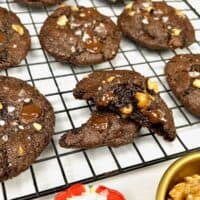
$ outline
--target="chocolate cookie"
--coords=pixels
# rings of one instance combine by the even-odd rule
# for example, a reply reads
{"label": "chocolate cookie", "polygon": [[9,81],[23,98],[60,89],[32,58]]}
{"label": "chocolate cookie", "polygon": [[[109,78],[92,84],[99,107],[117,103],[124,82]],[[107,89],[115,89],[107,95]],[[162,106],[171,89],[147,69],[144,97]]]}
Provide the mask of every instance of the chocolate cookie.
{"label": "chocolate cookie", "polygon": [[117,27],[108,17],[101,14],[94,8],[88,8],[73,6],[66,6],[57,9],[50,17],[48,17],[43,26],[40,33],[40,39],[42,47],[51,55],[56,58],[56,60],[63,62],[68,62],[73,64],[82,65],[87,65],[99,63],[112,59],[116,54],[118,50],[121,34]]}
{"label": "chocolate cookie", "polygon": [[38,7],[45,6],[49,6],[58,4],[62,2],[62,0],[14,0],[17,2],[25,4],[31,6]]}
{"label": "chocolate cookie", "polygon": [[17,65],[26,57],[27,53],[30,48],[30,38],[29,34],[27,30],[21,23],[19,18],[13,13],[12,12],[0,7],[0,69],[3,69]]}
{"label": "chocolate cookie", "polygon": [[158,85],[136,72],[125,70],[117,70],[115,71],[101,71],[95,72],[90,75],[79,82],[73,92],[75,97],[80,99],[93,100],[96,105],[98,109],[109,110],[119,113],[122,116],[126,118],[130,118],[137,122],[142,126],[148,127],[151,131],[163,136],[166,140],[172,140],[175,138],[176,134],[175,128],[171,111],[166,105],[159,95],[158,92]]}
{"label": "chocolate cookie", "polygon": [[195,40],[195,35],[194,30],[187,16],[182,13],[174,8],[168,5],[164,2],[152,2],[149,0],[135,0],[127,5],[121,15],[119,16],[118,23],[124,35],[128,37],[138,43],[148,48],[157,50],[162,49],[172,49],[181,48],[191,45]]}
{"label": "chocolate cookie", "polygon": [[189,55],[179,55],[172,58],[166,66],[165,70],[168,83],[171,89],[177,98],[179,99],[186,109],[196,116],[200,117],[200,54],[192,55],[187,54]]}
{"label": "chocolate cookie", "polygon": [[92,148],[105,145],[115,147],[133,142],[133,140],[137,135],[140,127],[137,123],[133,123],[131,120],[127,119],[122,119],[119,115],[109,112],[94,112],[89,120],[80,128],[75,129],[69,131],[61,137],[60,141],[60,145],[63,147],[68,148]]}
{"label": "chocolate cookie", "polygon": [[54,113],[52,108],[50,104],[42,94],[41,94],[34,88],[23,81],[15,78],[0,76],[0,89],[1,87],[0,96],[0,181],[3,181],[9,178],[16,176],[30,166],[49,143],[52,135],[54,131]]}

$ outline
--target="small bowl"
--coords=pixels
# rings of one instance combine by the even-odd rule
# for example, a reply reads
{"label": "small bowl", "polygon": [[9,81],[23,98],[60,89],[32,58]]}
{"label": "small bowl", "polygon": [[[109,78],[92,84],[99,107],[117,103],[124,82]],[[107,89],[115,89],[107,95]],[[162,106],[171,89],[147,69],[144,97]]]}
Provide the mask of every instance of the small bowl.
{"label": "small bowl", "polygon": [[184,177],[189,176],[191,176],[195,174],[199,174],[200,176],[200,152],[193,152],[195,153],[190,153],[174,162],[167,170],[164,174],[160,182],[158,187],[156,196],[156,200],[167,200],[168,194],[169,191],[178,183],[182,182]]}

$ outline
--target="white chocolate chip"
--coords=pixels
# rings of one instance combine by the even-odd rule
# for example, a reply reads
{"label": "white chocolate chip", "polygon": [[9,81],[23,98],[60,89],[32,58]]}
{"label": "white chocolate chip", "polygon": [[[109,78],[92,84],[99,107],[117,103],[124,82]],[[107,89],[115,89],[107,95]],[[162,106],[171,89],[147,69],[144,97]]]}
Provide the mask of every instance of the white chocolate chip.
{"label": "white chocolate chip", "polygon": [[155,8],[152,7],[152,3],[150,2],[145,2],[141,5],[143,5],[144,10],[148,11],[146,12],[150,12]]}
{"label": "white chocolate chip", "polygon": [[73,46],[72,45],[71,50],[72,53],[76,52],[76,48]]}
{"label": "white chocolate chip", "polygon": [[90,39],[91,39],[90,35],[85,32],[83,34],[82,41],[85,42],[89,40]]}
{"label": "white chocolate chip", "polygon": [[5,142],[9,141],[8,140],[8,135],[3,135],[1,139]]}
{"label": "white chocolate chip", "polygon": [[81,30],[77,30],[73,33],[77,36],[81,36],[82,35],[82,31]]}
{"label": "white chocolate chip", "polygon": [[8,106],[7,111],[10,113],[15,111],[15,107],[13,106]]}
{"label": "white chocolate chip", "polygon": [[155,20],[159,20],[161,18],[157,17],[152,18]]}
{"label": "white chocolate chip", "polygon": [[160,10],[155,10],[154,9],[153,14],[158,15],[162,15],[163,13],[163,11],[159,9]]}
{"label": "white chocolate chip", "polygon": [[194,71],[190,72],[189,71],[189,75],[191,78],[195,78],[199,76],[200,76],[200,72]]}
{"label": "white chocolate chip", "polygon": [[13,48],[17,48],[17,45],[15,44],[14,43]]}
{"label": "white chocolate chip", "polygon": [[18,124],[18,122],[17,121],[13,121],[11,124],[14,126],[17,126]]}
{"label": "white chocolate chip", "polygon": [[149,24],[149,22],[147,18],[143,18],[145,19],[142,19],[142,23],[145,24]]}
{"label": "white chocolate chip", "polygon": [[4,126],[5,125],[5,121],[4,120],[0,120],[0,126]]}
{"label": "white chocolate chip", "polygon": [[170,31],[172,28],[172,26],[168,25],[167,27]]}
{"label": "white chocolate chip", "polygon": [[164,23],[168,22],[169,18],[168,16],[164,16],[163,15],[162,20]]}
{"label": "white chocolate chip", "polygon": [[18,127],[20,130],[24,130],[24,126],[23,125],[19,125]]}
{"label": "white chocolate chip", "polygon": [[33,127],[38,131],[40,131],[42,129],[42,125],[38,123],[34,122],[36,123],[33,123]]}
{"label": "white chocolate chip", "polygon": [[18,24],[12,24],[12,29],[18,33],[20,34],[18,35],[22,35],[20,36],[24,35],[24,30],[22,26]]}
{"label": "white chocolate chip", "polygon": [[80,13],[80,17],[85,17],[87,15],[84,13]]}
{"label": "white chocolate chip", "polygon": [[68,22],[68,18],[65,16],[67,15],[63,15],[59,17],[57,21],[57,25],[61,26],[65,26],[67,23]]}
{"label": "white chocolate chip", "polygon": [[26,103],[30,103],[31,99],[29,98],[25,98],[24,101]]}

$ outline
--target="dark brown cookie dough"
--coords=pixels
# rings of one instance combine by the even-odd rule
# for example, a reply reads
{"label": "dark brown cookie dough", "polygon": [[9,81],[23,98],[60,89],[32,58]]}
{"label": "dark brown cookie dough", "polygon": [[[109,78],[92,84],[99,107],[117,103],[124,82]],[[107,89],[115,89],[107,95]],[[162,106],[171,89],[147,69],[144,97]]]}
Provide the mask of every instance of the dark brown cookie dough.
{"label": "dark brown cookie dough", "polygon": [[172,140],[176,137],[176,132],[173,119],[172,114],[170,110],[161,98],[158,93],[158,85],[136,72],[125,70],[118,70],[114,71],[103,71],[95,72],[90,75],[79,82],[73,92],[75,97],[80,99],[93,100],[96,105],[98,109],[109,110],[119,113],[122,117],[130,118],[137,122],[142,126],[148,127],[151,131],[163,136],[166,140]]}
{"label": "dark brown cookie dough", "polygon": [[27,30],[21,23],[19,18],[13,13],[5,9],[0,7],[0,69],[3,69],[17,65],[26,57],[27,53],[30,48],[30,38],[29,34]]}
{"label": "dark brown cookie dough", "polygon": [[54,113],[52,108],[50,104],[42,94],[41,94],[34,88],[23,81],[15,78],[0,76],[0,89],[1,87],[0,96],[0,182],[16,176],[20,173],[28,168],[35,160],[43,150],[49,143],[51,139],[52,135],[54,131]]}
{"label": "dark brown cookie dough", "polygon": [[87,65],[99,63],[112,59],[116,54],[118,50],[120,41],[121,34],[116,25],[112,22],[110,18],[103,15],[99,13],[96,9],[92,8],[88,8],[73,6],[66,6],[57,9],[50,17],[48,17],[43,26],[40,33],[40,39],[42,47],[51,55],[56,58],[56,60],[63,62],[68,62],[73,64],[82,65]]}
{"label": "dark brown cookie dough", "polygon": [[200,117],[200,54],[193,55],[189,54],[185,54],[187,55],[179,55],[172,58],[166,66],[165,70],[168,83],[171,89],[175,95],[181,102],[188,111],[197,116]]}
{"label": "dark brown cookie dough", "polygon": [[131,120],[122,118],[118,115],[114,113],[108,112],[94,112],[89,120],[80,128],[68,131],[65,135],[62,136],[60,140],[60,144],[62,147],[69,148],[92,148],[105,145],[109,146],[116,147],[130,143],[132,143],[134,139],[138,134],[139,129],[140,127],[137,123],[133,123]]}
{"label": "dark brown cookie dough", "polygon": [[181,48],[191,45],[195,40],[195,34],[192,25],[186,15],[185,15],[178,10],[168,5],[164,2],[153,2],[146,0],[136,0],[127,5],[121,15],[119,16],[118,23],[124,35],[128,37],[134,41],[148,48],[157,50],[162,49],[172,49]]}
{"label": "dark brown cookie dough", "polygon": [[27,5],[36,7],[47,6],[55,5],[60,3],[64,0],[14,0],[17,2],[22,3]]}

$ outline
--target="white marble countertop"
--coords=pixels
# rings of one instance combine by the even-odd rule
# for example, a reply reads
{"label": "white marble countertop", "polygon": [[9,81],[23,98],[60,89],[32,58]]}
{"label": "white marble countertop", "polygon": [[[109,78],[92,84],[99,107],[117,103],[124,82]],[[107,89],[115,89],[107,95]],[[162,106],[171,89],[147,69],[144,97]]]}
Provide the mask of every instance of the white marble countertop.
{"label": "white marble countertop", "polygon": [[[122,192],[126,198],[128,200],[155,200],[157,186],[158,186],[160,179],[165,171],[174,160],[169,160],[171,161],[163,162],[163,163],[144,168],[140,169],[127,173],[110,178],[94,183],[95,184],[103,184],[107,186],[118,190]],[[38,200],[53,200],[54,195],[49,195],[51,196],[47,196],[37,199]]]}

